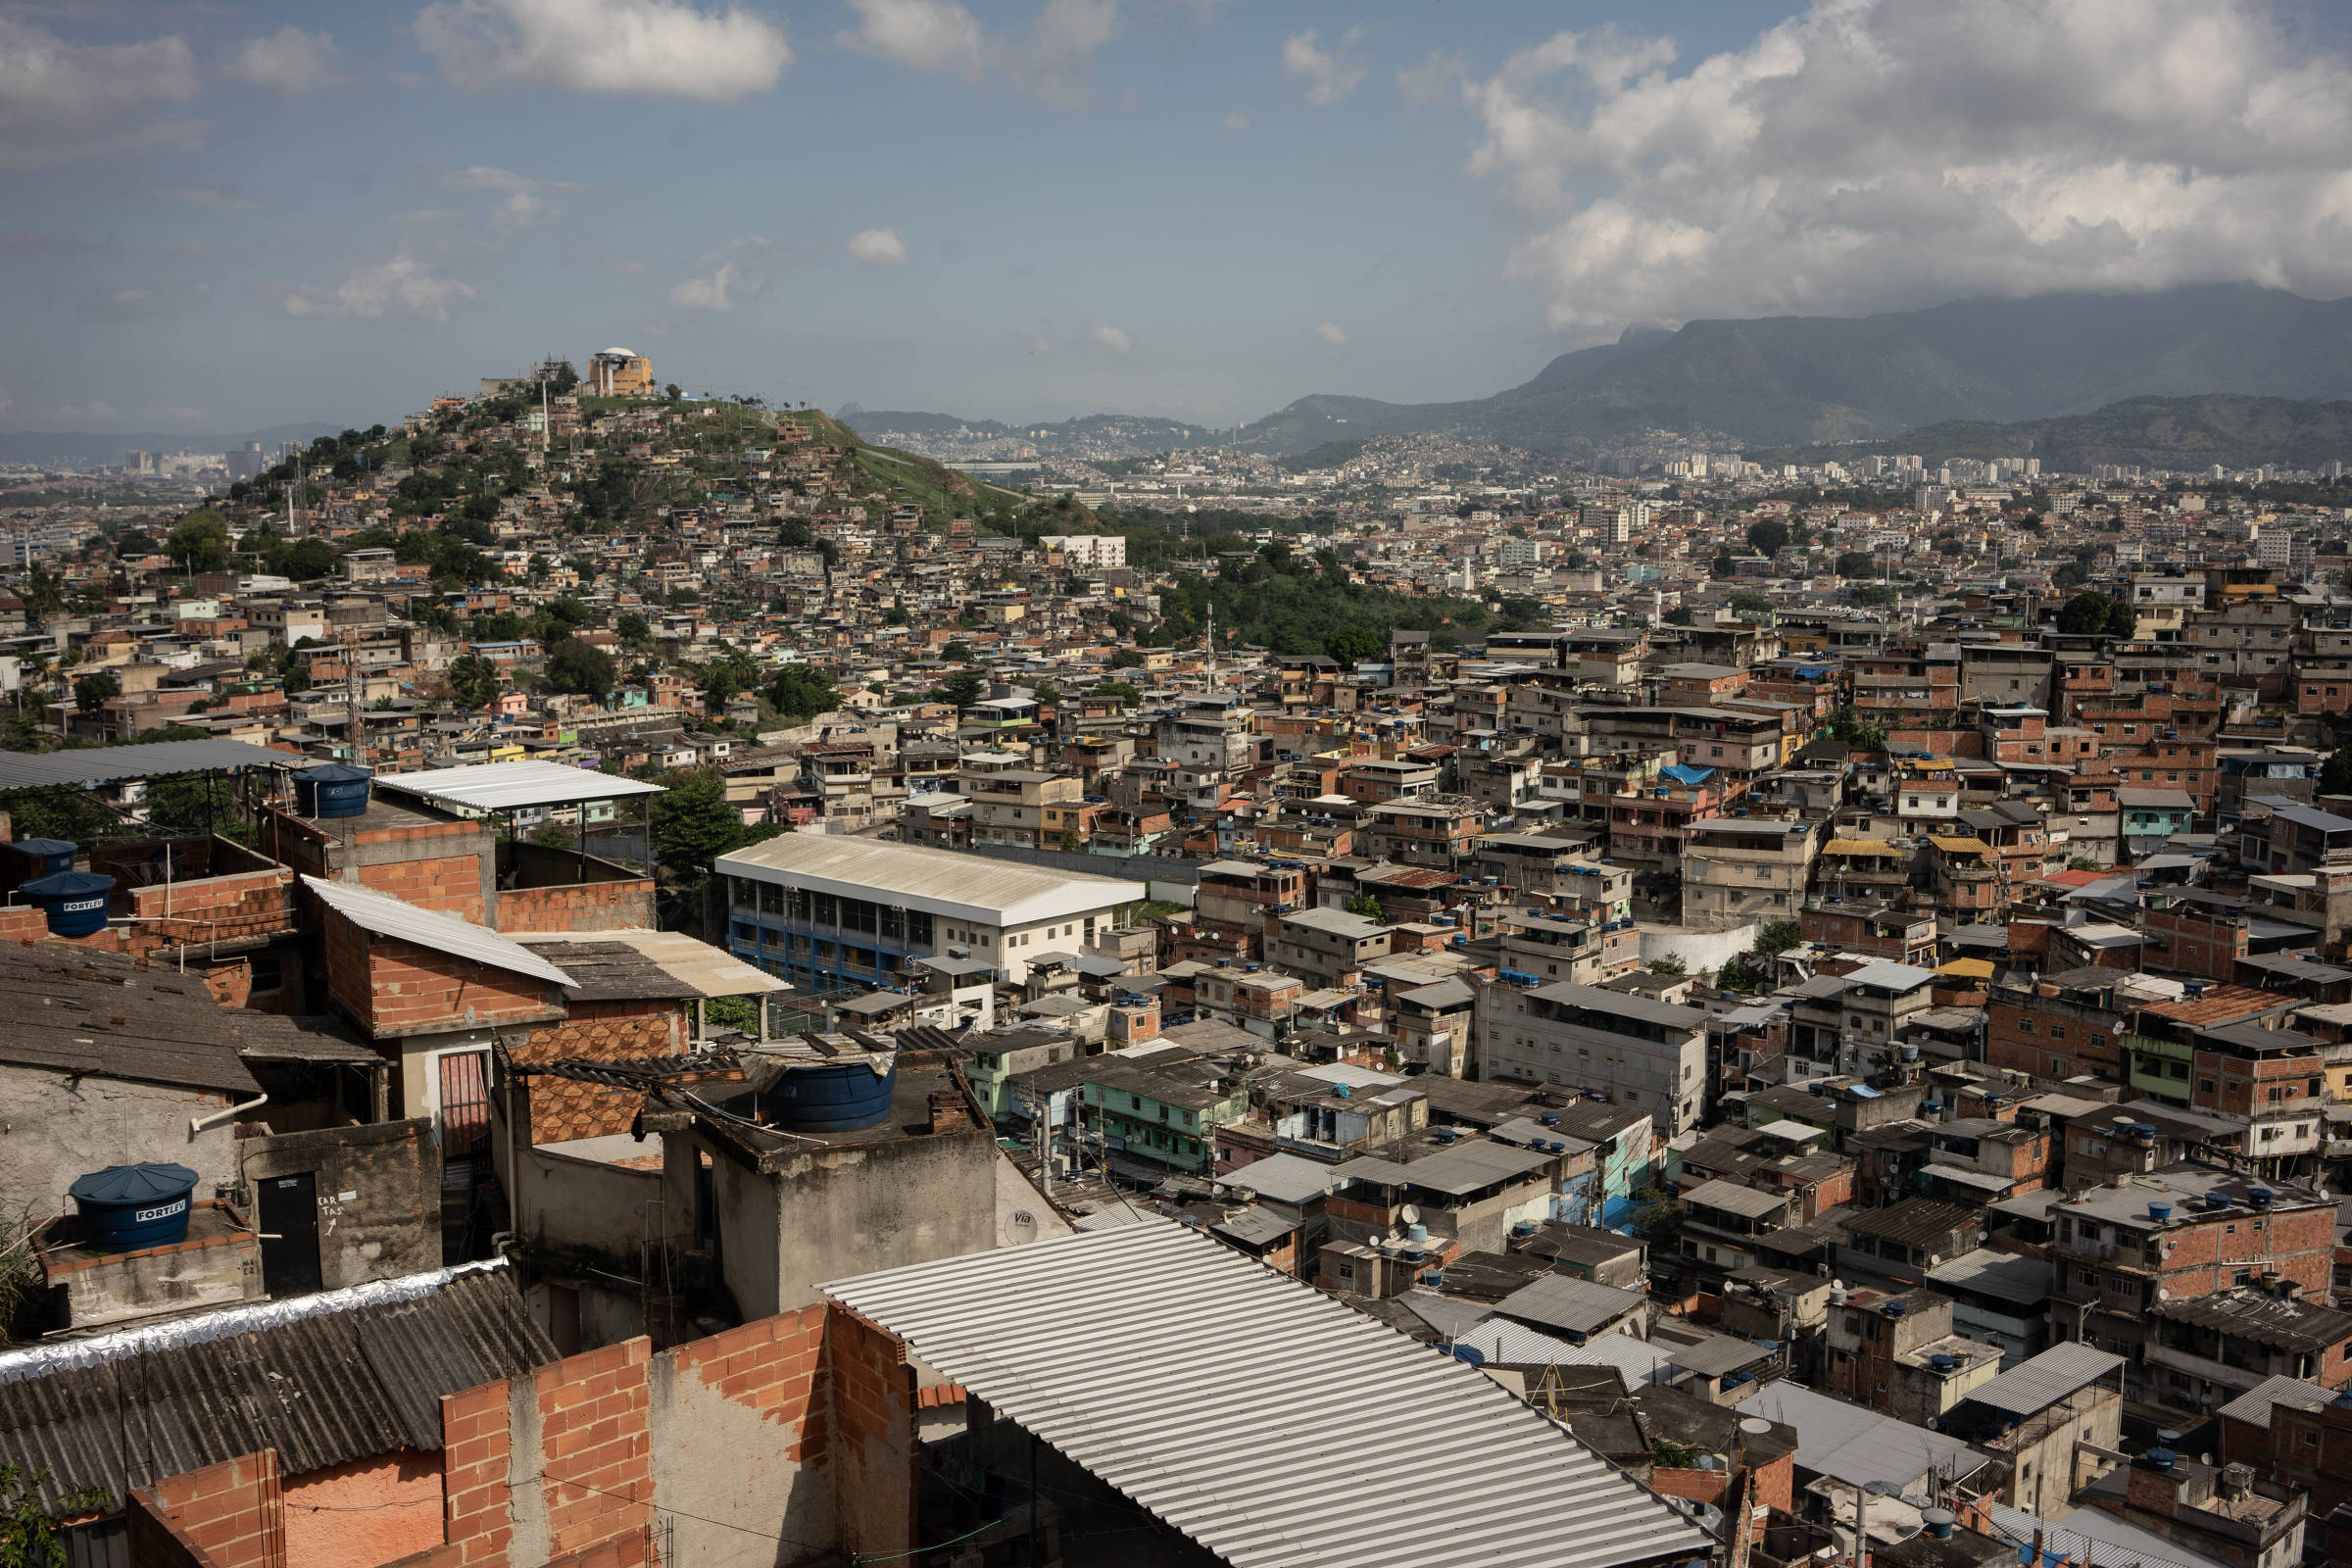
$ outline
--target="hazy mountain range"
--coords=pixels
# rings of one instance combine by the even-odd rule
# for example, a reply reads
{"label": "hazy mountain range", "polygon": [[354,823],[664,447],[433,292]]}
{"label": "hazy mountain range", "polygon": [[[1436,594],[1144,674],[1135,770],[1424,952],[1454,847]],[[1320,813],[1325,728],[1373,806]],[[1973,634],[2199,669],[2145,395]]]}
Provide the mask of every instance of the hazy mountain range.
{"label": "hazy mountain range", "polygon": [[[1527,383],[1480,400],[1404,405],[1337,394],[1313,394],[1242,428],[1237,444],[1278,456],[1387,434],[1431,432],[1567,456],[1586,455],[1646,431],[1720,432],[1750,448],[1880,439],[1952,420],[2013,422],[2090,413],[2130,399],[2226,394],[2291,400],[2352,399],[2352,300],[2319,301],[2249,285],[2206,285],[2147,294],[2058,294],[2024,300],[1979,300],[1853,318],[1795,317],[1691,321],[1677,330],[1630,330],[1618,342],[1560,355]],[[983,422],[939,416],[858,416],[850,422],[861,429],[886,417],[907,432],[922,418],[978,430]]]}

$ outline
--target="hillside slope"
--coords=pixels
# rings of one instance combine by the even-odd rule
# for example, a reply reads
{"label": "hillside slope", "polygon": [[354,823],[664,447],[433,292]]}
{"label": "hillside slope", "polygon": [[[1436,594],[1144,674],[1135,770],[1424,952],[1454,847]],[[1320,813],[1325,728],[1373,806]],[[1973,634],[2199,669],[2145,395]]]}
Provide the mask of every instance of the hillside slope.
{"label": "hillside slope", "polygon": [[2021,421],[1950,420],[1927,425],[1893,438],[1863,442],[1793,446],[1751,454],[1758,462],[1812,464],[1873,455],[1919,454],[1931,465],[1947,458],[2037,457],[2047,468],[2080,471],[2106,464],[2194,471],[2214,465],[2239,469],[2266,463],[2307,468],[2337,461],[2352,462],[2352,401],[2296,400],[2217,394],[2183,398],[2142,397],[2124,400],[2092,412]]}

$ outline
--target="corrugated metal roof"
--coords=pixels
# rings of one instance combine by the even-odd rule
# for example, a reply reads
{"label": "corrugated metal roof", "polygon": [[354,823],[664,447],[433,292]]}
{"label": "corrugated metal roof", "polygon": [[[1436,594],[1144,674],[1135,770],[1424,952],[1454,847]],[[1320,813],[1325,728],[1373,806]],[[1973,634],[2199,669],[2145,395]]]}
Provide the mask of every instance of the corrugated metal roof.
{"label": "corrugated metal roof", "polygon": [[558,1352],[529,1317],[508,1268],[500,1265],[351,1288],[281,1303],[266,1303],[0,1356],[0,1462],[50,1473],[42,1494],[52,1505],[75,1486],[102,1486],[120,1499],[129,1488],[272,1446],[289,1476],[407,1447],[440,1448],[439,1397],[555,1360]]}
{"label": "corrugated metal roof", "polygon": [[490,811],[609,800],[664,792],[662,786],[554,762],[525,760],[455,767],[377,777],[376,786],[461,808]]}
{"label": "corrugated metal roof", "polygon": [[2339,1397],[2336,1392],[2296,1377],[2280,1375],[2269,1378],[2220,1408],[2219,1415],[2264,1429],[2270,1428],[2273,1408],[2281,1403],[2302,1410],[2315,1410]]}
{"label": "corrugated metal roof", "polygon": [[794,833],[717,858],[716,871],[766,880],[788,876],[795,884],[941,912],[969,912],[1001,925],[1101,909],[1145,898],[1145,883],[1032,867],[943,849],[813,833]]}
{"label": "corrugated metal roof", "polygon": [[2111,1374],[2125,1363],[2124,1357],[2077,1341],[2057,1345],[1990,1380],[1969,1396],[1974,1401],[2020,1416],[2030,1416]]}
{"label": "corrugated metal roof", "polygon": [[1358,1568],[1476,1560],[1490,1568],[1597,1568],[1708,1550],[1711,1543],[1695,1526],[1475,1370],[1180,1226],[1133,1226],[928,1263],[823,1286],[827,1294],[903,1338],[925,1361],[1237,1568]]}
{"label": "corrugated metal roof", "polygon": [[305,875],[302,883],[331,908],[367,931],[568,987],[576,983],[564,970],[499,933],[445,912],[421,908],[397,898],[353,884],[332,882]]}
{"label": "corrugated metal roof", "polygon": [[0,790],[65,785],[87,785],[203,770],[240,770],[256,766],[300,767],[313,760],[239,741],[211,738],[39,754],[0,752]]}
{"label": "corrugated metal roof", "polygon": [[571,952],[580,948],[624,947],[666,977],[677,989],[669,994],[709,998],[759,995],[790,991],[790,985],[738,958],[725,950],[679,932],[620,928],[605,930],[558,933],[533,933],[516,939],[523,945],[572,968]]}
{"label": "corrugated metal roof", "polygon": [[1737,1408],[1744,1415],[1757,1415],[1795,1428],[1800,1439],[1794,1461],[1799,1468],[1856,1487],[1881,1480],[1908,1492],[1938,1467],[1947,1476],[1967,1477],[1987,1462],[1989,1457],[1955,1438],[1908,1424],[1784,1380],[1739,1402]]}
{"label": "corrugated metal roof", "polygon": [[1494,1303],[1495,1312],[1542,1327],[1560,1330],[1572,1334],[1592,1335],[1642,1309],[1646,1298],[1642,1293],[1615,1288],[1565,1274],[1541,1275]]}

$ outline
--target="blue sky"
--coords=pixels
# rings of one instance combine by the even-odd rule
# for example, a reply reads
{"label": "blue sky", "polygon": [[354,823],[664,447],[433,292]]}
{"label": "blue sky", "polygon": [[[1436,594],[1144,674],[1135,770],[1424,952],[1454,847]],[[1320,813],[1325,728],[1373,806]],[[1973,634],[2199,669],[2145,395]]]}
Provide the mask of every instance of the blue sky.
{"label": "blue sky", "polygon": [[1025,419],[1113,409],[1238,423],[1314,390],[1414,400],[1485,395],[1631,324],[1787,312],[1853,314],[1970,296],[2245,278],[2333,297],[2352,286],[2352,99],[2343,6],[2238,0],[1813,0],[1813,4],[1292,4],[1277,0],[834,0],[727,7],[699,0],[399,0],[377,7],[72,3],[0,4],[0,428],[232,431],[289,419],[371,423],[534,359],[626,344],[689,389]]}

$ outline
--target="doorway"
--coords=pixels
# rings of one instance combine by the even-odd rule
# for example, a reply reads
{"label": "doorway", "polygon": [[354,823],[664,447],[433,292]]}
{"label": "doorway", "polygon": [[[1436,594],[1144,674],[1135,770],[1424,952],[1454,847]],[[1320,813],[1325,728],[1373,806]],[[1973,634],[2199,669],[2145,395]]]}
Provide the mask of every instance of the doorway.
{"label": "doorway", "polygon": [[322,1288],[315,1173],[302,1173],[262,1178],[258,1184],[258,1218],[263,1237],[261,1245],[265,1289],[272,1298],[279,1299],[315,1293]]}

